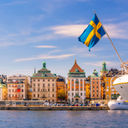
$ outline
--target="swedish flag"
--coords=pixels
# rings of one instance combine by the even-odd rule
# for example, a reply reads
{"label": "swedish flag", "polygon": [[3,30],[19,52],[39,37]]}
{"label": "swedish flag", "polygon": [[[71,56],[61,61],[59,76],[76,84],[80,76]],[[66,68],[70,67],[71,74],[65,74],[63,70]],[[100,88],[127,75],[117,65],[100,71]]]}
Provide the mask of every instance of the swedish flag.
{"label": "swedish flag", "polygon": [[93,18],[88,26],[84,31],[79,38],[79,41],[83,42],[88,48],[89,46],[89,52],[91,48],[95,45],[96,45],[96,44],[101,38],[105,33],[105,30],[103,28],[101,23],[98,18],[96,14],[95,14]]}

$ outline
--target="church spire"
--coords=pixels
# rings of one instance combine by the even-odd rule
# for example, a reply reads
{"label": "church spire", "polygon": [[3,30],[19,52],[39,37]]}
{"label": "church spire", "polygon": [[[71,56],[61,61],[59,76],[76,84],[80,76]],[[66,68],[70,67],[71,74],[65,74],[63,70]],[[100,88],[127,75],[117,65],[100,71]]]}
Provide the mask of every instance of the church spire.
{"label": "church spire", "polygon": [[75,64],[77,64],[76,57],[75,59]]}
{"label": "church spire", "polygon": [[36,68],[34,68],[34,74],[36,74]]}

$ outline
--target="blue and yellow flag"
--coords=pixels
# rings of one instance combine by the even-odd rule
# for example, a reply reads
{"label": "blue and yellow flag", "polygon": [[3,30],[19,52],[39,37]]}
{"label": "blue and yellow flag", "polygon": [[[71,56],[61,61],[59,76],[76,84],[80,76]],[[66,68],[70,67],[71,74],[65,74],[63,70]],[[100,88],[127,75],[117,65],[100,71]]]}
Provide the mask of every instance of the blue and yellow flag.
{"label": "blue and yellow flag", "polygon": [[88,48],[89,46],[89,52],[91,48],[95,45],[96,45],[96,44],[101,38],[105,33],[105,30],[103,28],[101,23],[98,18],[96,14],[95,14],[93,18],[88,26],[84,31],[79,38],[79,41],[83,42]]}

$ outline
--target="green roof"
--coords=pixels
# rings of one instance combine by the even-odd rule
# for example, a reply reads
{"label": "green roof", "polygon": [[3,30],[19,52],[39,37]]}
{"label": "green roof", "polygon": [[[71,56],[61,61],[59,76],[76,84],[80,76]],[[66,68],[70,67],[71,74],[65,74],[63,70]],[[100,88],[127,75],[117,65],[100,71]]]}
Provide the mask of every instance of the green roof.
{"label": "green roof", "polygon": [[42,65],[43,65],[42,69],[38,70],[38,72],[33,74],[32,78],[33,77],[56,77],[56,75],[51,73],[51,71],[46,68],[46,62],[43,62]]}
{"label": "green roof", "polygon": [[92,73],[91,77],[99,77],[99,75],[97,71],[95,70],[97,69],[94,69],[93,74]]}

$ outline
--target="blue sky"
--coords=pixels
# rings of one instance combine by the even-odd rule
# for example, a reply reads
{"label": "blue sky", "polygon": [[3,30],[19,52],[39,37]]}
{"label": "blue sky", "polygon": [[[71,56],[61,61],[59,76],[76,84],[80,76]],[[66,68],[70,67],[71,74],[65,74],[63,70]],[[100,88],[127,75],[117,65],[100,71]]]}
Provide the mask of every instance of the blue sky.
{"label": "blue sky", "polygon": [[126,0],[4,0],[0,2],[0,59],[1,57],[0,66],[0,74],[5,74],[9,75],[18,74],[32,75],[34,68],[39,69],[42,67],[42,61],[46,61],[48,70],[49,69],[54,73],[62,75],[67,77],[68,72],[74,63],[75,57],[79,65],[83,68],[87,75],[90,75],[93,71],[94,68],[100,71],[102,62],[106,61],[108,68],[114,67],[119,68],[120,64],[119,60],[109,41],[106,36],[101,39],[96,46],[92,48],[91,52],[89,52],[87,47],[77,40],[79,36],[89,23],[92,18],[94,14],[94,9],[99,17],[113,41],[123,61],[127,61],[128,47],[128,7],[127,9],[128,1]]}

